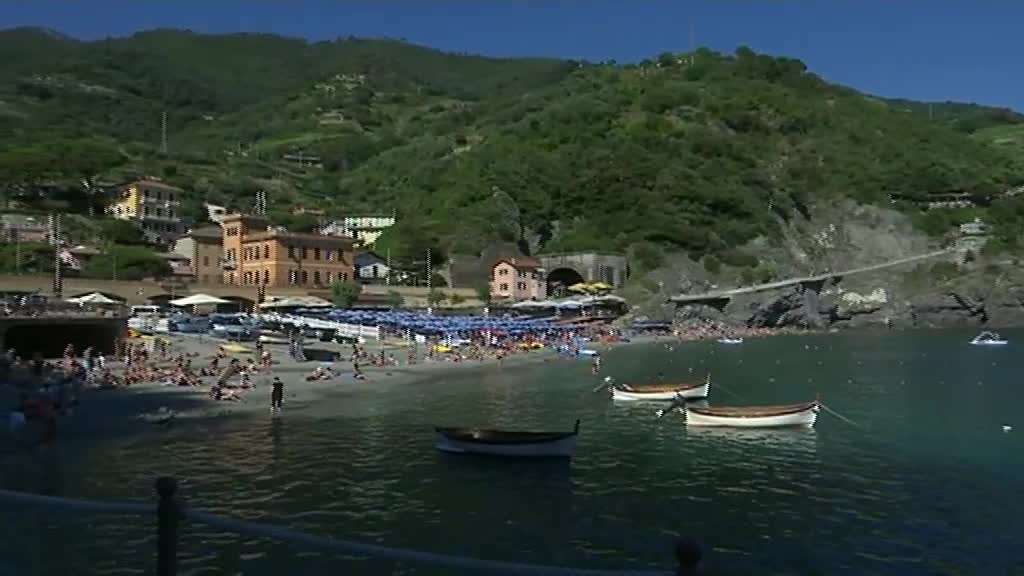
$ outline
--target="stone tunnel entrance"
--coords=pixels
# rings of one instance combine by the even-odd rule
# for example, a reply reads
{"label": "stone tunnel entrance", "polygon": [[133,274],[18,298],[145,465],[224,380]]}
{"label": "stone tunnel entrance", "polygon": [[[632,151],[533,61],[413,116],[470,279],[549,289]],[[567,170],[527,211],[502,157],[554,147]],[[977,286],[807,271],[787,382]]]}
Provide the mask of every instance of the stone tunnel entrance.
{"label": "stone tunnel entrance", "polygon": [[567,294],[566,289],[570,286],[586,281],[581,274],[570,268],[558,268],[551,271],[547,277],[547,295],[551,297],[561,297]]}
{"label": "stone tunnel entrance", "polygon": [[124,322],[109,321],[105,322],[69,322],[51,321],[46,322],[20,323],[13,323],[7,327],[2,340],[4,349],[15,349],[17,355],[23,358],[31,358],[35,352],[41,353],[44,357],[53,358],[61,356],[67,344],[72,344],[79,353],[90,345],[94,350],[109,355],[114,353],[117,340],[123,335]]}

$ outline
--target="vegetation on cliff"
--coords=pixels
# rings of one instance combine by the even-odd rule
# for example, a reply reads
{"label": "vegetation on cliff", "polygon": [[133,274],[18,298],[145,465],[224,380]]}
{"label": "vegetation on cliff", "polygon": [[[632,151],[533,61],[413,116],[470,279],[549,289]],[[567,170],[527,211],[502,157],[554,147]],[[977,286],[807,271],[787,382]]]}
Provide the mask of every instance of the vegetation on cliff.
{"label": "vegetation on cliff", "polygon": [[[274,220],[301,227],[288,212],[294,206],[324,209],[330,215],[397,212],[402,223],[380,240],[402,258],[415,261],[425,244],[440,252],[473,253],[496,241],[515,241],[534,250],[632,250],[644,267],[657,266],[664,251],[679,251],[725,264],[757,265],[735,248],[759,236],[776,237],[782,220],[807,212],[810,205],[849,197],[866,204],[895,204],[910,211],[930,193],[965,191],[993,214],[1005,246],[1014,244],[1024,216],[1024,202],[999,195],[1024,180],[1024,172],[1012,151],[967,133],[1020,124],[1017,113],[978,106],[887,101],[824,82],[796,60],[759,55],[743,47],[731,56],[700,50],[624,66],[538,59],[495,59],[447,54],[394,41],[343,40],[318,44],[265,35],[208,36],[165,30],[87,44],[35,30],[0,31],[0,185],[23,204],[43,201],[32,193],[41,182],[55,183],[43,200],[83,209],[83,184],[152,173],[186,189],[187,214],[201,220],[201,199],[247,210],[257,189],[268,190]],[[167,154],[161,151],[161,113],[167,112]]]}

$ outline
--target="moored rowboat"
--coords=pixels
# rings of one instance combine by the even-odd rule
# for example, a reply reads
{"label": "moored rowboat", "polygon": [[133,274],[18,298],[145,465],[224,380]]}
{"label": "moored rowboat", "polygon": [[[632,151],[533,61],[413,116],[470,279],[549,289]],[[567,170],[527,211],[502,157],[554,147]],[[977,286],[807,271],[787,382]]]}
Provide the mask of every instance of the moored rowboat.
{"label": "moored rowboat", "polygon": [[814,426],[821,405],[816,401],[806,403],[772,406],[740,407],[698,407],[685,406],[686,422],[687,426],[717,426],[755,428]]}
{"label": "moored rowboat", "polygon": [[513,457],[571,457],[574,452],[579,429],[579,419],[572,432],[549,432],[509,431],[463,428],[435,427],[438,437],[436,448],[442,451],[454,453],[466,453]]}
{"label": "moored rowboat", "polygon": [[612,397],[617,400],[643,400],[658,401],[671,400],[679,397],[696,399],[708,397],[710,383],[709,379],[702,382],[645,386],[637,388],[628,388],[620,386],[612,386]]}

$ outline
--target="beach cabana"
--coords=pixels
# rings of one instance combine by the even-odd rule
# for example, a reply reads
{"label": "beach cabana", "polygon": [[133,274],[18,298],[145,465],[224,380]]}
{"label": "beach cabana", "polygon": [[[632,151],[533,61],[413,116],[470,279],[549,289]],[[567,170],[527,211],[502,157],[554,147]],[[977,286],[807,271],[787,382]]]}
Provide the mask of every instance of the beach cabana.
{"label": "beach cabana", "polygon": [[116,300],[105,295],[99,292],[95,292],[84,295],[67,299],[68,302],[80,304],[110,305],[123,304],[123,301]]}

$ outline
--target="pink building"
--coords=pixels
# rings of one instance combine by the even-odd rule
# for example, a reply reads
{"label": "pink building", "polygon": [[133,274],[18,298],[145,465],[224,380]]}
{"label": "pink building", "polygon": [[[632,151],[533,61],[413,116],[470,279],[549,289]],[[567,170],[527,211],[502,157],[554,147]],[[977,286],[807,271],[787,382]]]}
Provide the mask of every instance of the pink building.
{"label": "pink building", "polygon": [[538,261],[531,258],[521,257],[503,258],[496,261],[492,268],[490,292],[493,299],[499,300],[503,299],[515,301],[533,299],[543,299],[546,295],[546,283],[544,277],[544,272]]}

